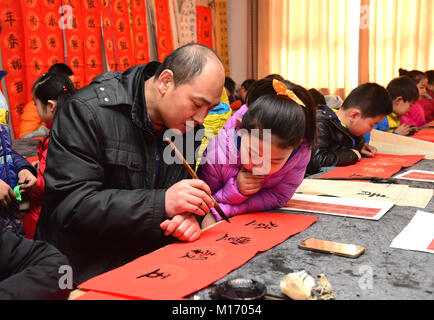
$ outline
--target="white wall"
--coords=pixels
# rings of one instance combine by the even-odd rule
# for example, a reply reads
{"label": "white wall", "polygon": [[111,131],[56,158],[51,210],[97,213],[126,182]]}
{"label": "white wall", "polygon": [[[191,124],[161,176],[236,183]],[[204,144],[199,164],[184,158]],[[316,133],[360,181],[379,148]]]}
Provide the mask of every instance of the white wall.
{"label": "white wall", "polygon": [[239,86],[243,81],[247,79],[247,35],[248,37],[247,28],[247,0],[227,0],[228,10],[228,35],[229,47],[230,69],[231,77]]}

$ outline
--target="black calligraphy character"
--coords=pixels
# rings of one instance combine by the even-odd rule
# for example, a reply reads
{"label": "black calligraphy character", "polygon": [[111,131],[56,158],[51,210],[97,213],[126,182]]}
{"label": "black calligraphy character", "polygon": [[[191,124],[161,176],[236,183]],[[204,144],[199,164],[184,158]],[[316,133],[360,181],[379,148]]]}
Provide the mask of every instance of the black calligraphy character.
{"label": "black calligraphy character", "polygon": [[123,58],[125,59],[122,59],[123,66],[124,68],[128,68],[130,66],[128,58]]}
{"label": "black calligraphy character", "polygon": [[22,62],[20,58],[15,58],[17,59],[12,59],[11,63],[11,67],[15,70],[22,70]]}
{"label": "black calligraphy character", "polygon": [[80,67],[79,61],[78,59],[74,59],[73,58],[72,63],[73,68],[77,68],[76,69]]}
{"label": "black calligraphy character", "polygon": [[8,38],[8,45],[10,49],[14,49],[16,45],[20,44],[18,42],[18,38],[16,38],[14,34],[10,34]]}
{"label": "black calligraphy character", "polygon": [[119,44],[121,50],[124,51],[128,49],[128,47],[126,41],[120,41]]}
{"label": "black calligraphy character", "polygon": [[15,20],[13,16],[14,13],[10,11],[5,12],[5,14],[6,17],[4,21],[5,23],[9,23],[10,27],[12,27],[13,23],[16,22],[16,18]]}
{"label": "black calligraphy character", "polygon": [[37,62],[35,59],[33,68],[36,74],[37,73],[41,70],[41,67],[39,63],[38,64],[38,60]]}
{"label": "black calligraphy character", "polygon": [[37,17],[33,15],[32,14],[29,20],[30,26],[33,28],[37,28],[39,24],[39,21]]}
{"label": "black calligraphy character", "polygon": [[17,112],[17,113],[22,114],[23,112],[24,104],[20,103],[22,104],[17,104],[15,108]]}
{"label": "black calligraphy character", "polygon": [[16,92],[19,93],[23,92],[23,83],[21,82],[16,82],[14,83],[16,90]]}
{"label": "black calligraphy character", "polygon": [[170,274],[165,275],[162,271],[160,274],[160,268],[157,269],[147,274],[142,275],[136,278],[138,279],[143,277],[152,278],[157,278],[161,277],[161,279],[164,279],[172,275]]}
{"label": "black calligraphy character", "polygon": [[54,37],[50,37],[48,43],[51,48],[55,48],[57,47],[57,43],[55,38]]}
{"label": "black calligraphy character", "polygon": [[93,18],[89,18],[88,21],[88,28],[94,29],[95,27],[96,29],[95,20]]}
{"label": "black calligraphy character", "polygon": [[119,32],[123,33],[125,30],[125,26],[123,22],[121,20],[118,25],[118,28]]}
{"label": "black calligraphy character", "polygon": [[96,8],[94,0],[87,0],[88,8],[89,9]]}

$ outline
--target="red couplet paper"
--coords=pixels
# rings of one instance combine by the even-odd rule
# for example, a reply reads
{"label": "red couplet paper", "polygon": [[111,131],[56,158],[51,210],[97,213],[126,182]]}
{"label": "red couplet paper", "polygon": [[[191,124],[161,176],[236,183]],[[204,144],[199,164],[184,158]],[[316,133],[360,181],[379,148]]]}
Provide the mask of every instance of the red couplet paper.
{"label": "red couplet paper", "polygon": [[9,100],[11,121],[12,127],[16,137],[18,137],[22,111],[24,106],[29,102],[28,95],[31,90],[27,82],[25,56],[25,41],[23,27],[23,18],[21,12],[21,4],[15,0],[2,0],[0,8],[0,24],[1,26],[0,39],[3,67],[8,73],[5,78]]}
{"label": "red couplet paper", "polygon": [[384,178],[388,178],[400,171],[402,167],[407,167],[411,166],[424,158],[424,155],[397,155],[377,154],[372,158],[366,158],[357,163],[356,164],[342,167],[338,167],[319,177],[325,179],[330,178],[375,177]]}
{"label": "red couplet paper", "polygon": [[434,250],[434,239],[433,239],[430,244],[427,248],[429,250]]}
{"label": "red couplet paper", "polygon": [[135,60],[135,64],[145,64],[150,61],[149,48],[148,38],[147,31],[146,6],[145,1],[137,0],[131,1],[132,17],[132,27],[134,50]]}
{"label": "red couplet paper", "polygon": [[108,294],[95,291],[87,291],[86,293],[74,299],[75,300],[138,300],[132,297],[127,297],[119,295]]}
{"label": "red couplet paper", "polygon": [[164,61],[165,57],[169,54],[174,50],[174,46],[172,36],[170,17],[169,4],[168,0],[155,0],[156,26],[156,33],[158,41],[157,45],[158,51],[158,57],[160,62]]}
{"label": "red couplet paper", "polygon": [[197,20],[196,18],[197,30],[197,43],[205,45],[211,48],[213,47],[212,30],[212,14],[211,7],[200,6],[196,6],[196,12]]}
{"label": "red couplet paper", "polygon": [[123,71],[133,66],[135,61],[133,54],[133,48],[131,35],[131,31],[129,19],[129,13],[128,2],[125,0],[115,0],[111,1],[112,5],[112,11],[114,26],[113,30],[115,39],[115,52],[118,58],[118,71]]}
{"label": "red couplet paper", "polygon": [[417,132],[411,137],[413,138],[430,142],[434,142],[434,130],[431,126],[429,129],[422,130],[418,132]]}
{"label": "red couplet paper", "polygon": [[410,170],[410,171],[400,176],[400,178],[404,178],[416,180],[425,181],[434,181],[434,173],[423,171],[414,170]]}
{"label": "red couplet paper", "polygon": [[179,299],[205,287],[223,277],[249,260],[258,252],[267,250],[285,240],[289,237],[304,230],[317,220],[317,216],[276,213],[251,213],[231,218],[231,223],[222,222],[204,231],[198,241],[172,244],[137,259],[123,266],[93,278],[78,286],[81,289],[145,299]]}

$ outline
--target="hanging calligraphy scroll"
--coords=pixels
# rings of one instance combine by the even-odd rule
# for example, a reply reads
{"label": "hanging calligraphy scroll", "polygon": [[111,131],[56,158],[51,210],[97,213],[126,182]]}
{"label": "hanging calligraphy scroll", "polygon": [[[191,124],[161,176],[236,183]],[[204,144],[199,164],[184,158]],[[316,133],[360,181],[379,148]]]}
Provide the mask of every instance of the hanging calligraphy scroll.
{"label": "hanging calligraphy scroll", "polygon": [[15,137],[19,130],[20,120],[23,108],[28,101],[27,92],[27,85],[25,68],[24,43],[24,36],[20,2],[13,0],[2,0],[2,5],[0,9],[0,23],[2,27],[2,32],[0,32],[0,40],[2,51],[3,68],[8,72],[5,78],[10,109],[10,116]]}
{"label": "hanging calligraphy scroll", "polygon": [[62,0],[62,14],[61,27],[64,28],[64,32],[67,50],[67,57],[66,64],[71,68],[74,73],[74,84],[77,89],[82,88],[86,83],[85,79],[83,38],[86,32],[86,27],[85,29],[82,9],[83,11],[83,3],[79,0]]}
{"label": "hanging calligraphy scroll", "polygon": [[44,0],[42,9],[43,19],[43,26],[41,30],[42,34],[45,35],[45,43],[47,47],[48,59],[46,62],[47,70],[53,65],[57,63],[65,63],[65,56],[63,38],[63,33],[62,28],[59,27],[59,21],[61,17],[61,13],[59,11],[61,4],[61,0]]}
{"label": "hanging calligraphy scroll", "polygon": [[104,46],[104,50],[107,67],[106,65],[108,71],[117,71],[117,59],[115,47],[114,42],[114,31],[112,15],[112,9],[110,4],[110,0],[102,0],[101,7],[101,15],[100,20],[102,23],[102,30]]}
{"label": "hanging calligraphy scroll", "polygon": [[212,29],[212,12],[210,7],[200,6],[196,6],[197,26],[197,43],[199,43],[208,46],[209,48],[213,48]]}
{"label": "hanging calligraphy scroll", "polygon": [[147,31],[146,6],[144,0],[131,0],[132,20],[132,30],[133,36],[134,52],[135,64],[145,64],[150,61],[149,50],[148,38]]}
{"label": "hanging calligraphy scroll", "polygon": [[127,69],[133,65],[135,60],[133,56],[132,42],[131,35],[131,30],[129,21],[129,12],[127,0],[113,0],[112,2],[113,26],[115,42],[115,48],[117,57],[118,67],[118,71],[123,71]]}
{"label": "hanging calligraphy scroll", "polygon": [[178,39],[179,47],[189,43],[197,41],[196,8],[194,0],[175,0],[176,7],[175,12],[177,17],[178,33]]}
{"label": "hanging calligraphy scroll", "polygon": [[216,0],[215,3],[215,27],[216,33],[215,31],[216,37],[215,42],[216,46],[215,50],[222,61],[224,65],[226,76],[230,76],[230,66],[229,53],[228,38],[227,9],[227,5],[226,1]]}
{"label": "hanging calligraphy scroll", "polygon": [[102,46],[101,39],[101,19],[100,21],[101,2],[96,0],[83,0],[83,22],[85,31],[84,36],[84,55],[85,85],[89,84],[96,76],[103,72]]}
{"label": "hanging calligraphy scroll", "polygon": [[[60,0],[26,0],[21,3],[21,10],[24,24],[25,54],[27,83],[30,88],[37,78],[47,71],[50,66],[54,63],[60,62],[64,62],[64,54],[62,30],[58,26],[59,15],[57,12],[61,4]],[[30,89],[27,89],[27,94],[28,101],[32,100]]]}
{"label": "hanging calligraphy scroll", "polygon": [[158,59],[162,62],[168,54],[170,54],[174,50],[171,27],[169,7],[168,0],[155,0],[156,24],[157,45],[158,51]]}
{"label": "hanging calligraphy scroll", "polygon": [[145,299],[179,299],[205,287],[223,277],[249,260],[257,253],[269,249],[285,240],[289,237],[304,230],[317,220],[316,216],[286,214],[276,213],[251,213],[230,218],[231,223],[220,223],[202,232],[201,236],[197,241],[172,244],[137,259],[123,266],[91,279],[79,285],[79,289],[92,290],[105,293]]}

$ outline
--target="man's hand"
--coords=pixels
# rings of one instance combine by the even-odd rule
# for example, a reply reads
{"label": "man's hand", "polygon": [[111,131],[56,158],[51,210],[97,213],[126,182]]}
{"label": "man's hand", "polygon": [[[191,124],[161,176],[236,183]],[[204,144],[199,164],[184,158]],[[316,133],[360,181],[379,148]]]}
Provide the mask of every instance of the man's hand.
{"label": "man's hand", "polygon": [[171,219],[167,219],[160,224],[160,228],[165,231],[164,235],[166,236],[171,235],[181,241],[194,241],[200,237],[201,231],[199,224],[193,215],[189,213],[185,213],[176,215]]}
{"label": "man's hand", "polygon": [[262,183],[265,177],[265,176],[254,175],[250,172],[242,168],[239,172],[237,176],[236,181],[237,187],[240,192],[241,193],[246,196],[257,193],[261,188]]}
{"label": "man's hand", "polygon": [[12,201],[16,201],[16,197],[13,191],[9,185],[2,180],[0,178],[0,205],[3,207],[9,207],[9,206]]}
{"label": "man's hand", "polygon": [[202,216],[209,212],[211,207],[213,207],[213,202],[210,196],[211,191],[208,185],[201,180],[195,179],[183,180],[173,185],[166,191],[165,202],[166,215],[170,218],[183,213],[193,213]]}
{"label": "man's hand", "polygon": [[362,147],[361,152],[361,154],[366,156],[369,157],[374,157],[377,152],[377,148],[374,147],[368,144],[366,144]]}
{"label": "man's hand", "polygon": [[20,193],[23,193],[28,191],[34,187],[36,185],[37,179],[28,169],[22,169],[18,174],[18,185],[23,184],[20,189]]}

